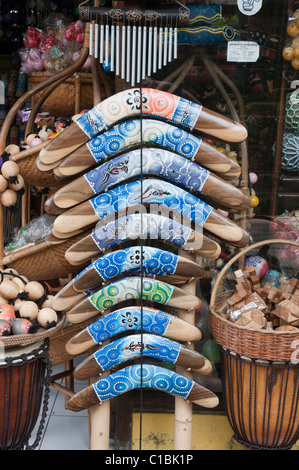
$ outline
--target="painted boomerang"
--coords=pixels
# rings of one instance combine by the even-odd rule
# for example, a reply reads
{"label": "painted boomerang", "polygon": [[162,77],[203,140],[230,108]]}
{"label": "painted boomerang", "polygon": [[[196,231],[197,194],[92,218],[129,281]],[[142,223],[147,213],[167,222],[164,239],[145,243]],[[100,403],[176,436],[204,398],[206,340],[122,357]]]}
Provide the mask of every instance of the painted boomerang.
{"label": "painted boomerang", "polygon": [[147,301],[169,306],[185,310],[194,310],[200,306],[200,302],[199,298],[191,294],[176,286],[158,280],[145,277],[142,279],[136,276],[124,278],[111,283],[88,296],[87,298],[81,301],[66,313],[66,319],[71,323],[76,324],[91,318],[99,314],[103,314],[106,310],[111,308],[122,302],[130,300],[137,300],[142,298]]}
{"label": "painted boomerang", "polygon": [[166,122],[159,121],[152,119],[139,119],[125,122],[99,135],[71,153],[65,158],[55,164],[40,167],[40,163],[37,165],[41,171],[46,171],[53,170],[58,179],[63,179],[83,172],[98,164],[129,150],[144,147],[159,147],[176,153],[189,160],[194,161],[219,175],[229,179],[239,178],[241,172],[241,168],[238,164],[214,147],[210,145],[200,138],[189,133]]}
{"label": "painted boomerang", "polygon": [[57,216],[54,222],[54,229],[63,237],[68,237],[68,233],[74,232],[107,216],[118,213],[139,204],[146,205],[155,204],[169,208],[172,211],[194,221],[199,226],[204,228],[215,236],[224,240],[228,243],[234,246],[246,246],[249,241],[249,235],[240,227],[228,218],[218,212],[211,206],[184,190],[170,183],[156,179],[148,179],[143,181],[136,181],[117,187],[76,206]]}
{"label": "painted boomerang", "polygon": [[84,380],[97,376],[108,370],[126,362],[133,360],[142,356],[153,358],[156,360],[163,361],[182,367],[196,373],[200,372],[200,368],[209,369],[206,358],[196,351],[188,348],[174,341],[160,336],[149,334],[137,334],[127,336],[116,340],[102,347],[82,361],[74,370],[73,375],[75,379]]}
{"label": "painted boomerang", "polygon": [[162,149],[147,148],[132,151],[114,158],[112,162],[107,162],[64,186],[47,199],[45,206],[46,212],[51,215],[57,215],[65,210],[107,190],[130,179],[141,175],[158,177],[174,183],[188,191],[199,193],[212,199],[218,207],[229,209],[244,210],[250,208],[250,198],[230,183],[212,174],[202,167],[176,154]]}
{"label": "painted boomerang", "polygon": [[89,291],[99,286],[109,280],[125,273],[133,273],[139,272],[157,274],[163,276],[171,276],[176,274],[185,278],[186,281],[192,277],[197,278],[201,277],[204,273],[204,269],[196,263],[170,252],[161,249],[150,247],[133,246],[125,249],[114,251],[99,258],[82,271],[57,293],[53,300],[52,305],[53,309],[58,311],[67,310],[86,295],[90,293]]}
{"label": "painted boomerang", "polygon": [[106,223],[102,220],[96,225],[96,229],[83,238],[78,241],[65,251],[65,257],[70,264],[75,265],[79,265],[124,242],[139,239],[148,239],[161,241],[175,245],[179,248],[190,252],[201,257],[215,259],[220,255],[221,249],[220,245],[202,234],[200,231],[196,232],[186,225],[185,226],[174,220],[157,214],[137,213],[124,216]]}
{"label": "painted boomerang", "polygon": [[183,398],[189,402],[208,408],[215,408],[219,403],[219,399],[214,393],[190,379],[170,370],[157,366],[148,364],[144,365],[135,365],[127,367],[108,376],[98,381],[74,395],[68,402],[68,408],[74,411],[80,411],[102,403],[106,401],[130,390],[142,387],[144,388],[155,389]]}
{"label": "painted boomerang", "polygon": [[112,337],[126,331],[142,330],[145,332],[167,337],[174,340],[183,341],[194,341],[202,339],[202,332],[195,326],[175,316],[158,309],[136,306],[119,309],[102,317],[78,333],[67,342],[65,346],[67,352],[72,355],[81,354],[97,344],[102,345],[103,342]]}
{"label": "painted boomerang", "polygon": [[130,117],[152,116],[158,119],[165,120],[190,131],[195,130],[203,132],[220,140],[231,143],[240,143],[248,137],[246,128],[230,119],[190,101],[164,91],[147,88],[134,88],[116,94],[106,99],[84,114],[67,128],[40,151],[39,157],[42,163],[48,164],[61,159],[80,146],[101,132],[106,130],[122,120],[126,120]]}

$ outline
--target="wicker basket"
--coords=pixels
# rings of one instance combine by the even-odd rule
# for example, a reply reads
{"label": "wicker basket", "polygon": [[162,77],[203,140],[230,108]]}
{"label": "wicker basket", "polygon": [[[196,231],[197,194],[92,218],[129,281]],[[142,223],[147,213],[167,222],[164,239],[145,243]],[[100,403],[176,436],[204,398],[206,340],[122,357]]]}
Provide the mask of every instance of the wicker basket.
{"label": "wicker basket", "polygon": [[41,243],[32,247],[31,245],[24,245],[21,250],[18,248],[15,256],[13,252],[2,259],[3,264],[15,269],[24,276],[32,280],[43,281],[60,278],[64,278],[71,274],[78,274],[87,264],[75,267],[68,262],[65,257],[65,251],[88,234],[89,233],[85,231],[60,243],[49,246],[45,243]]}
{"label": "wicker basket", "polygon": [[[76,89],[77,83],[80,87],[80,110],[93,108],[93,97],[92,74],[88,73],[76,73],[61,84],[55,90],[45,101],[43,105],[43,110],[48,112],[58,117],[61,116],[70,116],[74,114],[76,97]],[[33,87],[50,76],[49,72],[34,72],[30,77],[29,82]],[[34,94],[32,105],[38,99],[41,93],[42,92]]]}
{"label": "wicker basket", "polygon": [[241,251],[227,263],[219,274],[216,281],[211,295],[210,306],[210,319],[211,331],[217,343],[232,352],[251,358],[262,359],[270,361],[290,361],[293,350],[292,348],[295,340],[299,340],[299,331],[283,332],[276,332],[273,330],[264,330],[250,329],[239,326],[227,320],[217,313],[217,307],[225,297],[232,294],[227,292],[219,292],[223,278],[231,265],[248,252],[265,245],[278,244],[286,244],[299,246],[299,243],[285,240],[266,240],[252,245]]}
{"label": "wicker basket", "polygon": [[225,298],[230,296],[232,292],[218,292],[224,275],[231,265],[247,252],[264,245],[279,244],[287,244],[299,246],[299,243],[283,240],[267,240],[252,245],[239,253],[227,263],[219,274],[212,292],[210,306],[210,321],[211,333],[221,348],[223,393],[228,419],[234,431],[234,439],[249,448],[259,450],[286,450],[292,448],[299,438],[299,365],[291,359],[294,352],[294,345],[299,344],[299,331],[283,332],[276,332],[272,330],[265,330],[251,329],[239,326],[227,320],[217,313],[217,308]]}

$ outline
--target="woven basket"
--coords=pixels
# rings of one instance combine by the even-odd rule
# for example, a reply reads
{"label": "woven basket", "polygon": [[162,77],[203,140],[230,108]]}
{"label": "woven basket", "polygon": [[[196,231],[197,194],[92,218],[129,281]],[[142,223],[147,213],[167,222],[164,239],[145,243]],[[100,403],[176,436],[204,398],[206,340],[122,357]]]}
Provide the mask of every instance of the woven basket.
{"label": "woven basket", "polygon": [[259,450],[284,450],[291,449],[299,438],[299,366],[292,359],[295,344],[299,344],[299,331],[285,332],[275,332],[275,330],[266,330],[250,329],[239,326],[227,320],[217,313],[217,308],[224,299],[230,296],[231,292],[218,293],[224,275],[231,265],[247,252],[264,245],[277,244],[287,244],[299,246],[299,243],[282,240],[268,240],[251,245],[239,253],[227,263],[218,276],[211,295],[210,312],[210,322],[211,332],[216,341],[220,345],[221,357],[221,366],[224,400],[227,417],[234,432],[234,439],[248,448]]}
{"label": "woven basket", "polygon": [[87,264],[75,267],[68,262],[65,257],[65,251],[88,234],[86,231],[57,244],[48,247],[45,242],[35,246],[34,253],[30,253],[31,245],[24,245],[23,252],[18,247],[17,256],[14,258],[13,252],[3,259],[3,263],[13,269],[15,269],[24,276],[32,280],[43,281],[60,278],[64,278],[71,274],[78,274]]}
{"label": "woven basket", "polygon": [[[45,101],[43,105],[43,110],[58,117],[61,116],[70,116],[74,114],[76,97],[76,83],[78,83],[80,87],[80,106],[81,110],[85,109],[89,109],[93,107],[93,96],[92,75],[89,73],[76,73],[76,74],[67,79],[60,85],[56,89]],[[33,87],[43,81],[51,75],[47,72],[33,72],[29,80],[30,83]],[[40,97],[41,92],[35,94],[33,98],[33,104]]]}
{"label": "woven basket", "polygon": [[262,359],[269,361],[290,361],[293,351],[294,340],[299,340],[299,331],[281,332],[276,332],[273,330],[267,330],[249,329],[235,324],[220,316],[217,312],[217,306],[226,298],[232,294],[228,292],[219,293],[219,289],[224,275],[232,264],[233,264],[242,256],[248,252],[262,246],[274,244],[286,244],[299,246],[299,243],[286,240],[266,240],[252,245],[241,251],[227,263],[219,274],[216,281],[211,295],[210,306],[210,320],[211,332],[217,343],[231,352],[236,353],[249,358]]}

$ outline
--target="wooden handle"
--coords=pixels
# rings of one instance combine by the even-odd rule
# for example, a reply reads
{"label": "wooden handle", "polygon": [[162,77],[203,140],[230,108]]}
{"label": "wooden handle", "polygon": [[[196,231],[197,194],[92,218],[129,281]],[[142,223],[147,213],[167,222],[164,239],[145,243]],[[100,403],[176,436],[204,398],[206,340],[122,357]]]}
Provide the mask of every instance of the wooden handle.
{"label": "wooden handle", "polygon": [[[113,373],[104,379],[102,379],[71,397],[68,403],[68,407],[74,411],[80,411],[104,402],[106,400],[132,389],[141,387],[166,391],[172,395],[177,396],[181,396],[187,400],[200,406],[208,408],[216,407],[219,403],[218,397],[212,392],[190,379],[184,377],[177,373],[158,366],[146,365],[134,365]],[[176,383],[185,384],[186,388],[185,393],[174,385]],[[125,386],[118,391],[115,388],[115,383],[121,383],[123,379]],[[156,380],[157,376],[161,378],[161,381]],[[143,373],[140,372],[142,367]]]}
{"label": "wooden handle", "polygon": [[[133,360],[140,357],[142,352],[142,356],[155,358],[155,360],[165,361],[182,367],[189,370],[200,369],[206,365],[205,358],[199,353],[169,339],[159,336],[146,333],[142,335],[138,334],[134,335],[130,335],[116,340],[100,348],[92,355],[83,360],[75,369],[73,373],[74,378],[80,380],[85,380],[99,375],[104,372],[125,362]],[[112,359],[110,355],[112,349],[114,352]]]}

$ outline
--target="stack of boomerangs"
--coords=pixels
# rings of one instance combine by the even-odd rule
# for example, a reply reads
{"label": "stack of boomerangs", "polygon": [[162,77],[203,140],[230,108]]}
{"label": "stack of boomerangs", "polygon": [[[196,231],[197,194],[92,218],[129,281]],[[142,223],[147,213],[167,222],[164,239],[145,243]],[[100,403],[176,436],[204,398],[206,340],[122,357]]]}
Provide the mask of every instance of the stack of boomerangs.
{"label": "stack of boomerangs", "polygon": [[[180,343],[199,340],[202,335],[198,328],[174,315],[159,309],[164,306],[193,311],[199,304],[199,299],[178,286],[203,276],[205,270],[197,263],[175,253],[178,248],[206,258],[216,259],[220,253],[220,246],[214,238],[237,247],[247,246],[250,236],[234,222],[217,211],[214,207],[232,211],[245,210],[250,207],[250,199],[230,182],[241,174],[239,165],[205,142],[199,134],[232,143],[239,143],[246,139],[247,131],[242,125],[180,97],[155,89],[137,88],[122,92],[102,102],[84,114],[40,151],[37,164],[40,171],[52,171],[63,186],[47,199],[44,210],[55,217],[52,235],[59,239],[66,239],[90,228],[90,233],[68,249],[64,255],[71,265],[77,266],[90,262],[88,266],[63,287],[54,298],[53,309],[66,311],[66,319],[74,324],[95,317],[95,321],[71,339],[65,347],[70,354],[77,355],[95,346],[97,350],[77,367],[74,374],[77,379],[86,379],[116,367],[127,361],[146,356],[155,360],[168,362],[202,374],[210,373],[212,364],[200,354]],[[69,401],[70,408],[76,411],[88,408],[134,388],[145,387],[157,389],[180,396],[204,407],[215,407],[219,403],[216,395],[189,378],[154,364],[137,364],[114,372],[73,396]],[[123,332],[128,332],[127,336],[112,341],[109,339]],[[149,302],[151,306],[136,306],[137,300]],[[130,305],[118,309],[118,304],[124,302]],[[141,334],[131,333],[141,329]]]}

